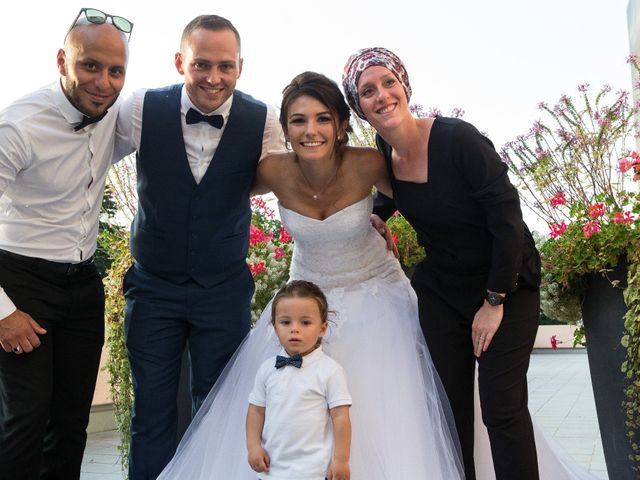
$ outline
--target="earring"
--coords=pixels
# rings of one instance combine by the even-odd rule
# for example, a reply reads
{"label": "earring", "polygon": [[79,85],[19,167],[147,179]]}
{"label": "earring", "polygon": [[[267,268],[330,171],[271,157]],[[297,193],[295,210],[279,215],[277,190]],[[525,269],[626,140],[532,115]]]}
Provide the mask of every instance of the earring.
{"label": "earring", "polygon": [[285,139],[285,148],[289,151],[293,150],[292,149],[292,146],[289,139]]}

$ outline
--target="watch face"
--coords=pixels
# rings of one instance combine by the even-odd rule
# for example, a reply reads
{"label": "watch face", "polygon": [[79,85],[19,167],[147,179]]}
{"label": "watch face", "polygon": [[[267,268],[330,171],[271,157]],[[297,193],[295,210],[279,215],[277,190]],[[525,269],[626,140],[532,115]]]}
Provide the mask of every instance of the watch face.
{"label": "watch face", "polygon": [[486,298],[488,303],[493,306],[497,306],[503,303],[504,297],[495,292],[488,292]]}

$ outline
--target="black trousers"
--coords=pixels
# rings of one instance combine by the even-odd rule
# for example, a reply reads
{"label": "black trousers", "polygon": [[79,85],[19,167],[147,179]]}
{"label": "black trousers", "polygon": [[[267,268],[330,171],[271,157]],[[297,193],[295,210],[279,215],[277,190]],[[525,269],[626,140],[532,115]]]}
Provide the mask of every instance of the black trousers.
{"label": "black trousers", "polygon": [[78,480],[86,439],[86,431],[104,337],[104,294],[102,282],[94,263],[65,272],[58,265],[43,260],[12,256],[0,252],[0,284],[18,308],[32,316],[48,332],[40,337],[41,345],[32,352],[18,355],[0,350],[0,480],[22,480],[41,479]]}
{"label": "black trousers", "polygon": [[[497,480],[535,480],[539,478],[534,436],[528,406],[527,382],[526,375],[538,325],[539,307],[539,290],[534,287],[523,287],[508,295],[504,308],[503,320],[488,350],[477,359],[474,355],[471,334],[471,328],[476,307],[465,310],[458,307],[469,299],[456,302],[429,287],[428,282],[421,282],[419,276],[414,276],[413,285],[418,295],[420,321],[434,364],[443,384],[452,408],[462,449],[466,480],[476,479],[473,456],[474,438],[474,390],[475,366],[477,361],[479,389],[483,423],[487,426]],[[479,294],[478,309],[482,301],[482,288]],[[467,290],[467,296],[473,293]]]}

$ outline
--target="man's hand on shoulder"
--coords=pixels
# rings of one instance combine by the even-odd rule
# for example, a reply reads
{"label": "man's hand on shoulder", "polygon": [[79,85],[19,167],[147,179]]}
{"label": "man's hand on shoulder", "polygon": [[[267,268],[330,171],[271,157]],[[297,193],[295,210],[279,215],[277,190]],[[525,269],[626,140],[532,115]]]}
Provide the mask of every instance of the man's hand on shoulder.
{"label": "man's hand on shoulder", "polygon": [[0,321],[0,346],[7,352],[22,353],[23,351],[27,353],[40,346],[40,340],[38,335],[43,335],[47,333],[29,314],[19,310],[18,309]]}

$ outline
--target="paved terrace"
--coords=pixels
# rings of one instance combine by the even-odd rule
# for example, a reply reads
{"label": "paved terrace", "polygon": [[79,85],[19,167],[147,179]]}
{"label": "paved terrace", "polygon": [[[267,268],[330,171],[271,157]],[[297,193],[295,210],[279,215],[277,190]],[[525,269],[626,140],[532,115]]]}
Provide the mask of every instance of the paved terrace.
{"label": "paved terrace", "polygon": [[[538,424],[553,440],[579,463],[601,479],[608,479],[599,433],[585,350],[536,350],[532,356],[531,364],[528,377],[529,381],[530,409]],[[114,431],[90,433],[82,467],[81,480],[122,480],[120,460],[117,450],[118,434]]]}

